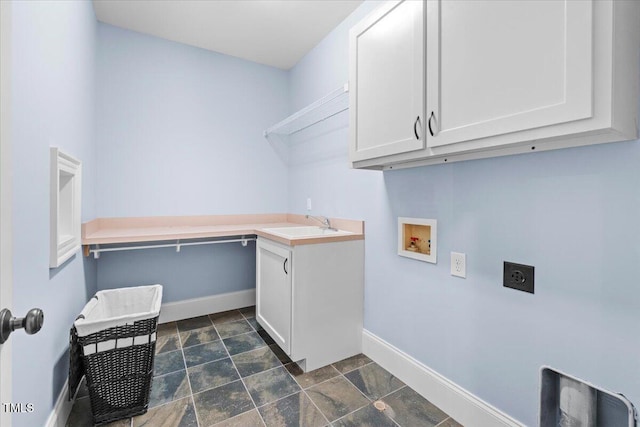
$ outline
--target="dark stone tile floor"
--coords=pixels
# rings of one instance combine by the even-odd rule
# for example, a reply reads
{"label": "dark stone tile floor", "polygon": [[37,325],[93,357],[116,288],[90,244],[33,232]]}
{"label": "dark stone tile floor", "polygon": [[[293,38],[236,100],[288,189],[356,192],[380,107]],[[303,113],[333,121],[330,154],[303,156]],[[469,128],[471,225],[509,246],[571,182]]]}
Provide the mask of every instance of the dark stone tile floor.
{"label": "dark stone tile floor", "polygon": [[[456,421],[366,356],[358,355],[308,373],[303,373],[270,338],[255,319],[255,307],[240,309],[159,325],[152,387],[148,413],[112,423],[107,427],[327,427],[462,427]],[[66,427],[91,427],[91,408],[85,386],[79,391]]]}

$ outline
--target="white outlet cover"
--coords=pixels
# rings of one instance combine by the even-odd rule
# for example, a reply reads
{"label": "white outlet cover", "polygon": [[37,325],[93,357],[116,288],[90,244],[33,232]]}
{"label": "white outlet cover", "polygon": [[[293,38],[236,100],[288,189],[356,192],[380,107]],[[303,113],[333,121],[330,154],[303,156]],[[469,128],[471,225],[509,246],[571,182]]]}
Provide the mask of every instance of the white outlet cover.
{"label": "white outlet cover", "polygon": [[307,210],[310,211],[312,210],[312,206],[311,199],[310,197],[308,198],[307,199]]}
{"label": "white outlet cover", "polygon": [[451,252],[451,275],[457,277],[466,278],[466,255],[463,253]]}

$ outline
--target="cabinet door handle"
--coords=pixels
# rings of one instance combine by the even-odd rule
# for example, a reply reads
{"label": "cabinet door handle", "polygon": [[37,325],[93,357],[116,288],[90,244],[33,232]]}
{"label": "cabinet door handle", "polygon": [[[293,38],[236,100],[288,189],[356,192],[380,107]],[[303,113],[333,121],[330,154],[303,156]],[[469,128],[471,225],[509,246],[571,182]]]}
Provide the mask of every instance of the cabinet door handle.
{"label": "cabinet door handle", "polygon": [[433,118],[434,122],[436,120],[434,112],[432,111],[428,121],[428,126],[431,136],[436,136],[434,135],[438,133],[437,131],[434,133],[431,123]]}
{"label": "cabinet door handle", "polygon": [[417,117],[414,123],[414,133],[417,140],[421,139],[420,138],[417,131],[417,126],[420,121],[420,116],[417,116]]}
{"label": "cabinet door handle", "polygon": [[288,259],[287,257],[284,261],[283,265],[283,269],[286,275],[287,274],[288,276],[288,272],[286,267],[288,260]]}

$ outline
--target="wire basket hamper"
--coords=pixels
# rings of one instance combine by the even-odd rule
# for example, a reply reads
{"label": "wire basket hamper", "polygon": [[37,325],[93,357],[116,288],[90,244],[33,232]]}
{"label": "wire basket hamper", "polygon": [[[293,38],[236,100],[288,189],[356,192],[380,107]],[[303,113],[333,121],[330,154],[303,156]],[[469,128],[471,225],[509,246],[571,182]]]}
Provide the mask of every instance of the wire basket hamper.
{"label": "wire basket hamper", "polygon": [[70,400],[84,375],[86,378],[94,424],[99,425],[145,413],[148,407],[153,372],[158,314],[160,309],[147,312],[154,317],[143,319],[139,312],[127,317],[139,318],[130,323],[121,318],[116,322],[103,316],[101,320],[103,324],[112,324],[124,321],[124,324],[112,326],[83,336],[79,335],[78,320],[70,332],[70,366],[69,370]]}

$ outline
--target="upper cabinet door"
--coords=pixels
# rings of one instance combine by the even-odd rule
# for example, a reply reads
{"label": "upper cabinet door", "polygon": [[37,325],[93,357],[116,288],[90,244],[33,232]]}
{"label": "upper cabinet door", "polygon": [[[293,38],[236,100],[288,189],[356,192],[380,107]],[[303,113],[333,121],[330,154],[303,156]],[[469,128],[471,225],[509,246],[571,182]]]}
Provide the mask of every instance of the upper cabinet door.
{"label": "upper cabinet door", "polygon": [[424,6],[422,1],[406,0],[388,2],[373,12],[350,30],[350,160],[356,161],[422,149],[425,145],[424,132]]}
{"label": "upper cabinet door", "polygon": [[572,0],[542,1],[536,0],[498,1],[428,0],[427,5],[427,92],[427,147],[435,147],[531,129],[588,118],[592,116],[593,78],[593,29],[591,0]]}

